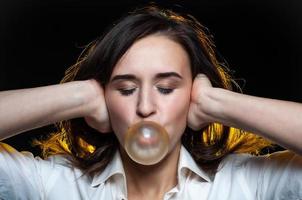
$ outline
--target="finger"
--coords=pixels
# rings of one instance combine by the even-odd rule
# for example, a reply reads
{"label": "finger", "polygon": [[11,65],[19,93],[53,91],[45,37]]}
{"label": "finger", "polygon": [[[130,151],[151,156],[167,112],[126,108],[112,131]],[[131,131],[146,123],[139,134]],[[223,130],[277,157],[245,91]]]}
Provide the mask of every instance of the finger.
{"label": "finger", "polygon": [[202,74],[198,74],[195,78],[192,86],[191,93],[191,100],[194,101],[198,100],[199,96],[201,91],[207,88],[211,88],[212,86],[211,82],[210,81],[207,77],[206,75]]}
{"label": "finger", "polygon": [[194,80],[194,84],[197,85],[201,85],[203,87],[212,87],[212,85],[208,77],[204,74],[199,73],[195,78]]}
{"label": "finger", "polygon": [[198,108],[196,104],[191,104],[189,110],[187,118],[187,124],[191,129],[196,131],[201,129],[209,124],[209,122],[205,121],[203,117],[202,116],[197,114]]}

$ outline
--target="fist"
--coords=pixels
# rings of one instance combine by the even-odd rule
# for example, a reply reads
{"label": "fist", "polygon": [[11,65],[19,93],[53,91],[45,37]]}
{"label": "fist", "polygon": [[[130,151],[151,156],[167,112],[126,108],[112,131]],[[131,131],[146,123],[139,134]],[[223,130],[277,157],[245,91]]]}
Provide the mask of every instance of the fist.
{"label": "fist", "polygon": [[108,112],[105,100],[103,87],[102,87],[96,80],[93,79],[89,80],[89,81],[92,87],[92,94],[88,103],[89,111],[87,115],[84,118],[87,124],[91,127],[97,130],[102,133],[106,133],[112,131]]}
{"label": "fist", "polygon": [[205,74],[198,74],[194,79],[191,91],[191,99],[187,120],[188,125],[191,129],[195,130],[199,130],[201,129],[210,123],[210,118],[206,110],[208,102],[207,96],[206,95],[207,91],[212,89],[213,88],[210,81]]}

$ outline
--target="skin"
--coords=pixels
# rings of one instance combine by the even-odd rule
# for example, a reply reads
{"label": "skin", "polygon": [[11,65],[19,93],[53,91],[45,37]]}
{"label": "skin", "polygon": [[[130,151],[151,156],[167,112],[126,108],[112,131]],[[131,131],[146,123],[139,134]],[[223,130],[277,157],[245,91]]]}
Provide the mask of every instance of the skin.
{"label": "skin", "polygon": [[[193,83],[186,53],[178,44],[163,36],[154,35],[143,39],[133,45],[118,63],[111,78],[120,73],[131,73],[136,75],[136,81],[127,81],[122,83],[135,88],[132,94],[125,97],[114,83],[109,83],[104,90],[94,79],[40,87],[0,92],[0,140],[11,137],[22,132],[57,122],[80,117],[84,117],[88,125],[102,133],[106,133],[113,129],[116,133],[120,141],[123,141],[123,133],[131,124],[141,120],[154,120],[166,128],[172,139],[170,146],[170,152],[166,158],[156,165],[144,167],[131,161],[121,147],[121,153],[127,178],[127,189],[129,199],[162,199],[164,193],[169,190],[177,184],[176,171],[180,144],[179,140],[186,124],[197,131],[210,122],[216,122],[256,133],[273,141],[280,145],[301,155],[302,151],[302,140],[296,139],[302,137],[302,104],[293,102],[258,97],[237,93],[220,88],[213,88],[208,78],[203,75],[195,77]],[[161,73],[163,69],[175,70],[183,77],[182,82],[172,86],[176,87],[172,93],[166,94],[161,94],[159,88],[177,80],[171,77],[158,80],[153,79],[157,73]],[[146,71],[142,72],[142,66]]]}
{"label": "skin", "polygon": [[[120,60],[114,68],[110,81],[105,90],[105,98],[113,130],[123,145],[124,139],[124,134],[130,126],[137,122],[144,120],[150,120],[158,123],[166,129],[171,139],[170,150],[172,150],[178,142],[186,126],[188,109],[189,109],[192,80],[189,60],[187,54],[179,44],[163,36],[150,36],[137,41]],[[171,72],[178,75],[170,74],[166,77],[161,77],[157,78],[158,74],[171,73]],[[118,76],[127,74],[136,78],[122,77]]]}
{"label": "skin", "polygon": [[169,177],[176,177],[177,164],[180,147],[180,139],[184,131],[187,124],[187,114],[189,110],[190,102],[190,96],[192,85],[192,80],[189,57],[183,48],[177,43],[164,36],[153,35],[144,38],[134,43],[130,49],[124,54],[115,67],[111,76],[110,81],[105,88],[105,99],[113,131],[117,136],[122,145],[124,142],[124,136],[128,128],[135,123],[144,120],[150,120],[156,122],[165,128],[170,136],[169,153],[167,157],[159,163],[154,166],[143,166],[133,162],[124,151],[121,146],[121,153],[126,173],[129,198],[134,199],[139,198],[153,199],[162,198],[164,193],[176,185],[176,178]]}

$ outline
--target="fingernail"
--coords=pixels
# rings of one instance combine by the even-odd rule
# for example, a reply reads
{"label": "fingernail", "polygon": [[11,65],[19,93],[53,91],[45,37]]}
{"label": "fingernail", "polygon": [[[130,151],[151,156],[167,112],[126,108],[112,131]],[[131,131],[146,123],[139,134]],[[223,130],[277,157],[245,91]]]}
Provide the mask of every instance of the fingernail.
{"label": "fingernail", "polygon": [[197,78],[204,78],[206,75],[202,73],[198,73],[200,74],[197,74]]}

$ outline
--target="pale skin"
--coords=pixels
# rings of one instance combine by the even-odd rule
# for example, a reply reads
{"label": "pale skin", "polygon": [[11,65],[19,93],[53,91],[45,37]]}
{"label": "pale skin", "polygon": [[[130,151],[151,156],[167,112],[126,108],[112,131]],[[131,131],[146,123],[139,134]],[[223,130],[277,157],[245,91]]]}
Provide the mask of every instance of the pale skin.
{"label": "pale skin", "polygon": [[[187,124],[196,131],[211,122],[216,122],[254,132],[271,140],[297,153],[302,154],[302,137],[302,104],[291,102],[257,97],[241,94],[219,88],[214,88],[207,77],[203,75],[195,77],[193,83],[190,69],[188,56],[182,47],[177,43],[164,36],[154,35],[142,39],[135,43],[119,61],[115,67],[108,84],[103,88],[94,80],[78,81],[62,84],[29,89],[6,91],[0,92],[0,139],[4,139],[25,131],[63,120],[71,119],[77,117],[84,117],[89,125],[103,133],[113,130],[121,143],[123,139],[123,134],[131,124],[141,120],[153,120],[166,128],[171,138],[170,152],[166,158],[156,165],[147,167],[134,163],[122,149],[121,154],[127,178],[127,189],[129,199],[162,199],[164,194],[177,184],[177,165],[180,146],[180,138]],[[114,76],[132,74],[132,78],[121,76],[113,82]],[[163,77],[157,75],[166,73]]]}

